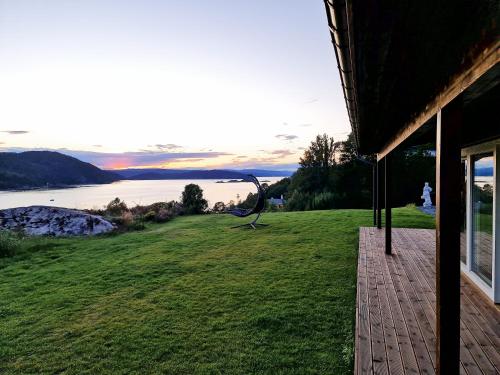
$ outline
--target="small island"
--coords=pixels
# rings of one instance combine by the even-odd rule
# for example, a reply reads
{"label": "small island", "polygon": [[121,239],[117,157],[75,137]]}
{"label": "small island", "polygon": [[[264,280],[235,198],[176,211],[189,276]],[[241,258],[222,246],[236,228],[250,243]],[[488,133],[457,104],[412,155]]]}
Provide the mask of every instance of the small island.
{"label": "small island", "polygon": [[232,180],[225,181],[221,180],[215,182],[217,183],[234,183],[249,182],[244,180],[230,179]]}

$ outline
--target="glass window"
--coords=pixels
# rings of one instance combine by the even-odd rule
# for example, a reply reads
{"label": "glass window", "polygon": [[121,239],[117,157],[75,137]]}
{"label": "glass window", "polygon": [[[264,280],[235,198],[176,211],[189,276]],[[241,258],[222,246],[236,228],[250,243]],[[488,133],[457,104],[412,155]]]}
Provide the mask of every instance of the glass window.
{"label": "glass window", "polygon": [[492,285],[492,263],[493,241],[493,202],[494,180],[493,181],[494,160],[492,152],[487,154],[475,155],[472,160],[473,167],[472,206],[472,222],[473,226],[472,231],[472,251],[471,268],[476,274],[490,286]]}
{"label": "glass window", "polygon": [[467,237],[466,233],[467,215],[467,209],[466,205],[467,199],[467,160],[462,160],[462,166],[461,170],[462,174],[461,183],[461,216],[462,220],[461,222],[460,245],[460,256],[461,260],[465,265],[467,262]]}

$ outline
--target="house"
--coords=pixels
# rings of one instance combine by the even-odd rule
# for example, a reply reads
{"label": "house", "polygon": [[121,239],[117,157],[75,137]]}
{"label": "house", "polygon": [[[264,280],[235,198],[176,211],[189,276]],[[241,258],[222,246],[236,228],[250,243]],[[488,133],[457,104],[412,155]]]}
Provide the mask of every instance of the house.
{"label": "house", "polygon": [[[377,153],[374,190],[375,228],[362,229],[360,236],[360,256],[358,266],[358,287],[355,373],[437,372],[442,375],[468,373],[499,373],[500,342],[499,331],[500,276],[500,60],[499,46],[500,2],[487,0],[467,1],[463,0],[427,2],[415,1],[397,1],[325,0],[326,12],[350,122],[360,154]],[[391,160],[396,150],[428,142],[436,143],[436,233],[392,229],[391,191],[397,188],[398,176],[391,174]],[[385,226],[382,230],[382,208],[386,209]]]}
{"label": "house", "polygon": [[274,206],[279,208],[283,208],[286,202],[283,196],[282,194],[280,198],[272,198],[268,199],[268,201],[269,205]]}

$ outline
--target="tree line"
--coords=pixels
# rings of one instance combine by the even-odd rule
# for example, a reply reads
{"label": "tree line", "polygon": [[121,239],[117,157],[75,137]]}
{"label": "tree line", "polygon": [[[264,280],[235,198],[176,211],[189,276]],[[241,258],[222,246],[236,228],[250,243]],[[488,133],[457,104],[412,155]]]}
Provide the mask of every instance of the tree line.
{"label": "tree line", "polygon": [[[299,162],[299,168],[290,178],[286,178],[266,187],[266,198],[285,196],[286,202],[285,209],[291,211],[350,208],[357,208],[364,209],[372,207],[373,181],[373,165],[376,160],[375,155],[358,155],[353,134],[349,135],[345,141],[336,142],[333,137],[323,134],[316,137],[305,151]],[[396,206],[403,206],[410,203],[417,204],[421,203],[420,197],[424,183],[429,182],[431,186],[435,186],[435,158],[433,144],[427,144],[395,152],[392,163],[393,189],[393,201]],[[247,198],[241,203],[243,207],[251,207],[255,201],[257,195],[250,193]]]}

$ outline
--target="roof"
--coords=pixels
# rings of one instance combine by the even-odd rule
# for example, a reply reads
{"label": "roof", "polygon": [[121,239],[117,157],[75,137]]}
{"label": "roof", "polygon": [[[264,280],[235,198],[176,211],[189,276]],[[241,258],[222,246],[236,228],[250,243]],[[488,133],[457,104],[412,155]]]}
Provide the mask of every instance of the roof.
{"label": "roof", "polygon": [[285,204],[285,200],[280,198],[271,198],[267,200],[271,203],[269,204],[278,205],[283,205]]}
{"label": "roof", "polygon": [[484,0],[470,1],[466,0],[425,2],[404,0],[397,1],[325,0],[327,16],[334,46],[350,120],[359,151],[363,153],[379,152],[391,139],[425,109],[432,100],[450,84],[455,77],[470,68],[479,55],[499,41],[500,3],[496,0]]}

